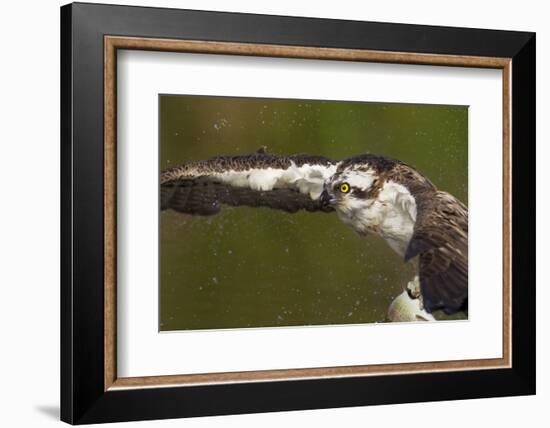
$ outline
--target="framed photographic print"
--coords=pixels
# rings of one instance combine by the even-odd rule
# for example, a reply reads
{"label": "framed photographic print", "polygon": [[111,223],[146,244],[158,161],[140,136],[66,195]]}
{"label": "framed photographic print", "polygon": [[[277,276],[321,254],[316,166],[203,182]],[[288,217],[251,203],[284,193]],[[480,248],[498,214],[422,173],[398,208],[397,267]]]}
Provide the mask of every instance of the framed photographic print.
{"label": "framed photographic print", "polygon": [[535,145],[535,37],[533,33],[86,4],[61,7],[62,192],[61,395],[62,420],[74,424],[531,394],[535,393],[534,167]]}

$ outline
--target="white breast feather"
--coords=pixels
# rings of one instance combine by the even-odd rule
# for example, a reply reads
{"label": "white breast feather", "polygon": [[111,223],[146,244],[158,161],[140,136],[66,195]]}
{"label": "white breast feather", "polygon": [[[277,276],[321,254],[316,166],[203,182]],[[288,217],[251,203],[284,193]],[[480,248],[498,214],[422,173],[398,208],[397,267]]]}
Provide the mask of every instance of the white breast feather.
{"label": "white breast feather", "polygon": [[[406,187],[391,181],[386,182],[375,200],[352,198],[347,199],[345,203],[337,206],[337,212],[342,221],[349,225],[361,234],[374,231],[386,240],[392,249],[403,257],[408,244],[413,234],[417,211],[415,200]],[[347,179],[351,185],[364,189],[369,187],[363,187],[371,178],[367,175],[361,177],[351,174]]]}
{"label": "white breast feather", "polygon": [[414,226],[417,214],[416,201],[407,188],[400,184],[390,181],[384,185],[378,197],[377,204],[383,206],[379,211],[379,226],[380,234],[397,253],[403,256],[414,231]]}

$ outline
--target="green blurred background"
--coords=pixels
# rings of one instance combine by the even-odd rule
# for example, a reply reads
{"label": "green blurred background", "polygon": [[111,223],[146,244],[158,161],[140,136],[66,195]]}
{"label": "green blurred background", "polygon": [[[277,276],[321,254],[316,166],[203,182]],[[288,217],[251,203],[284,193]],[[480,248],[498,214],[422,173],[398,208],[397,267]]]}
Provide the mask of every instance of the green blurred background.
{"label": "green blurred background", "polygon": [[[288,214],[267,208],[224,208],[221,214],[211,217],[196,217],[165,210],[160,216],[160,331],[384,322],[389,304],[413,276],[413,266],[405,264],[378,236],[361,238],[340,222],[335,214],[315,213]],[[249,154],[265,145],[274,154],[317,154],[340,159],[367,152],[397,158],[413,166],[430,178],[437,187],[451,193],[467,204],[468,174],[468,111],[466,106],[426,105],[169,95],[160,95],[160,169],[171,167],[181,163],[223,155]]]}

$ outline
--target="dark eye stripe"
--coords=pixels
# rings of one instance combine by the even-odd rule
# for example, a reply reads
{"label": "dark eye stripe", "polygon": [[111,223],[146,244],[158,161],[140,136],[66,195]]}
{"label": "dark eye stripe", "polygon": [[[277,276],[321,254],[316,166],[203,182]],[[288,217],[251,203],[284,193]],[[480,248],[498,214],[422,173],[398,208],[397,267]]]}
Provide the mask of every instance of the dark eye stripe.
{"label": "dark eye stripe", "polygon": [[353,196],[355,196],[359,198],[363,198],[366,199],[368,195],[368,191],[364,189],[362,189],[354,188],[352,192]]}

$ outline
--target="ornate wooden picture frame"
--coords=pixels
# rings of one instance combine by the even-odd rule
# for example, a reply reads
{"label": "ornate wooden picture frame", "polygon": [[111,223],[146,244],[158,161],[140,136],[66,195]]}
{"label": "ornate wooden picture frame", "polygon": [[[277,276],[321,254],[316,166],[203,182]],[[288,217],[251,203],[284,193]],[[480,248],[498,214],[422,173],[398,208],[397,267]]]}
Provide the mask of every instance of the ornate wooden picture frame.
{"label": "ornate wooden picture frame", "polygon": [[[534,183],[535,129],[535,36],[531,33],[359,22],[71,3],[61,9],[62,193],[61,398],[62,420],[73,424],[240,413],[531,394],[535,393],[535,209]],[[116,226],[117,222],[117,50],[135,50],[327,60],[488,68],[502,70],[502,130],[503,211],[502,358],[307,368],[137,377],[117,376]]]}

